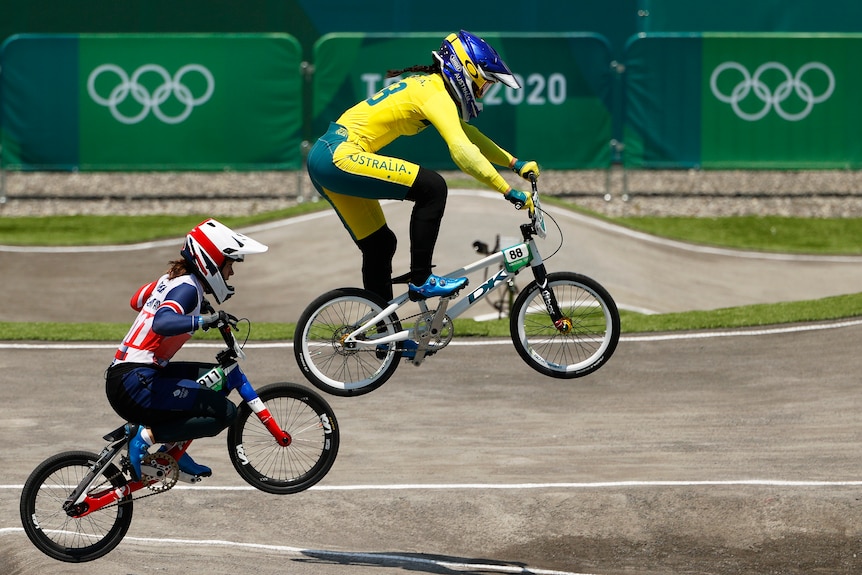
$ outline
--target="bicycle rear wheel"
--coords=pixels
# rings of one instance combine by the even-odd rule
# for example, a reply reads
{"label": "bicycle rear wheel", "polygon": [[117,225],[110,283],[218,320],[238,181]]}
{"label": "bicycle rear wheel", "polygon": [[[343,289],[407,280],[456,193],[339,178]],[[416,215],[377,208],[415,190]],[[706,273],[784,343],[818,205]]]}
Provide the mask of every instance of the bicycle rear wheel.
{"label": "bicycle rear wheel", "polygon": [[567,379],[585,376],[595,371],[605,364],[615,351],[620,335],[620,319],[617,306],[607,291],[596,281],[586,276],[571,272],[558,272],[548,274],[547,278],[565,320],[565,329],[559,329],[550,318],[539,287],[534,280],[521,293],[513,305],[510,321],[510,330],[513,343],[522,359],[535,370],[547,376]]}
{"label": "bicycle rear wheel", "polygon": [[[356,288],[340,288],[323,294],[311,303],[302,314],[297,324],[294,340],[294,352],[299,368],[307,379],[320,390],[338,396],[348,396],[361,395],[377,389],[391,377],[398,365],[401,355],[394,342],[377,346],[361,346],[344,342],[345,338],[368,320],[383,310],[388,304],[371,292]],[[401,324],[394,312],[358,338],[372,339],[401,332]]]}
{"label": "bicycle rear wheel", "polygon": [[227,440],[230,459],[239,475],[252,486],[265,492],[276,494],[290,494],[305,490],[317,483],[326,475],[336,459],[340,441],[339,427],[333,411],[326,401],[314,391],[300,385],[288,383],[278,383],[265,386],[258,391],[258,395],[275,420],[292,437],[288,446],[281,446],[247,404],[243,404],[236,420],[229,430]]}
{"label": "bicycle rear wheel", "polygon": [[[36,467],[25,482],[20,499],[20,515],[26,535],[39,550],[57,560],[69,562],[87,562],[101,557],[112,551],[121,541],[131,525],[133,508],[131,494],[120,499],[118,505],[103,508],[82,517],[70,517],[63,508],[65,500],[89,472],[99,456],[93,453],[81,451],[69,451],[52,456]],[[114,465],[110,464],[105,467],[101,474],[101,480],[91,487],[89,494],[125,487],[127,480]]]}

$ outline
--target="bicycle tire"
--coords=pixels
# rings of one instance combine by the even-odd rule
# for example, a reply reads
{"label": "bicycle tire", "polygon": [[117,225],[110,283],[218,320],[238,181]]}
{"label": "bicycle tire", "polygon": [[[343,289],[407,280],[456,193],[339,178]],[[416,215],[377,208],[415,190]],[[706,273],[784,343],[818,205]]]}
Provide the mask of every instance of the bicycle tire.
{"label": "bicycle tire", "polygon": [[229,429],[227,439],[230,460],[238,473],[247,483],[262,491],[273,494],[290,494],[305,490],[317,483],[328,473],[336,458],[340,442],[339,427],[332,408],[321,396],[309,388],[294,383],[275,383],[263,387],[257,392],[260,398],[275,419],[291,437],[291,443],[285,447],[278,443],[247,404],[242,404],[237,418]]}
{"label": "bicycle tire", "polygon": [[[63,503],[100,457],[96,454],[83,451],[69,451],[52,456],[36,467],[25,482],[20,499],[20,514],[25,533],[30,540],[40,551],[57,560],[74,563],[92,561],[109,553],[122,541],[130,526],[133,514],[132,497],[130,493],[119,500],[119,504],[101,509],[80,518],[70,517],[63,509]],[[102,470],[103,481],[91,488],[91,493],[124,487],[128,481],[112,463]]]}
{"label": "bicycle tire", "polygon": [[[401,353],[394,342],[380,347],[357,347],[351,349],[343,345],[343,338],[357,327],[387,307],[387,303],[373,293],[357,288],[339,288],[321,295],[306,308],[298,321],[294,338],[294,352],[299,368],[308,381],[321,391],[338,396],[354,396],[368,393],[381,386],[392,376],[399,364]],[[401,331],[401,324],[396,314],[392,313],[368,333],[368,339]]]}
{"label": "bicycle tire", "polygon": [[566,334],[556,328],[548,313],[538,285],[534,280],[521,293],[515,301],[510,319],[510,331],[513,343],[522,359],[532,368],[547,376],[565,379],[583,377],[597,370],[611,358],[617,346],[620,335],[620,320],[618,308],[609,293],[596,281],[586,276],[571,272],[555,272],[547,275],[548,283],[555,295],[563,315],[571,320],[573,326]]}

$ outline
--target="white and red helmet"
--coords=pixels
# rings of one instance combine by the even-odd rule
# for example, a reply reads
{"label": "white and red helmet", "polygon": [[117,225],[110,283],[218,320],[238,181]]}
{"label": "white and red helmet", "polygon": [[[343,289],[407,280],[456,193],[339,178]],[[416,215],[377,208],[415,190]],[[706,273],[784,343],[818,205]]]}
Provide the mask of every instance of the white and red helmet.
{"label": "white and red helmet", "polygon": [[240,233],[234,231],[214,219],[207,219],[189,232],[184,246],[181,250],[182,257],[192,265],[205,286],[218,303],[222,303],[234,294],[234,288],[226,283],[221,271],[226,260],[243,261],[245,255],[266,252],[269,247]]}

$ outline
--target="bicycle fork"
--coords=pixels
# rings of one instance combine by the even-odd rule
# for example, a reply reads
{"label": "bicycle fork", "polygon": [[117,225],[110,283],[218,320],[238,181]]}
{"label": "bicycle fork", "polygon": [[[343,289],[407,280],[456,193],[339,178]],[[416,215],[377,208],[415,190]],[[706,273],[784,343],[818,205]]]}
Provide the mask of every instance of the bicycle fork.
{"label": "bicycle fork", "polygon": [[[292,436],[280,426],[264,403],[259,397],[257,393],[243,373],[243,382],[238,391],[243,399],[280,446],[286,447],[292,444]],[[243,454],[239,454],[242,460],[247,461]]]}
{"label": "bicycle fork", "polygon": [[553,290],[550,288],[545,267],[534,240],[529,240],[531,250],[534,258],[531,263],[531,267],[538,287],[547,311],[557,330],[561,333],[565,334],[570,332],[574,326],[571,319],[563,314],[560,308]]}

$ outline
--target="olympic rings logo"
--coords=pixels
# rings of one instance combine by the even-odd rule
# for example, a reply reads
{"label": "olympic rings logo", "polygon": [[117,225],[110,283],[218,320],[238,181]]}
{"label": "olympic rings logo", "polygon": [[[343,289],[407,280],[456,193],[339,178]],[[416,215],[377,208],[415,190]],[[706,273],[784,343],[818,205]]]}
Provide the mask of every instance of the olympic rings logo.
{"label": "olympic rings logo", "polygon": [[[212,73],[204,66],[197,64],[189,64],[182,67],[171,77],[163,67],[153,64],[147,64],[140,67],[130,76],[119,66],[112,64],[103,64],[94,69],[89,76],[87,86],[90,97],[98,104],[109,108],[114,118],[124,124],[135,124],[141,122],[151,111],[161,121],[167,124],[179,124],[188,118],[194,108],[207,102],[213,94],[215,83]],[[95,87],[97,78],[104,73],[115,74],[119,81],[107,97],[100,96]],[[184,76],[190,73],[198,73],[206,80],[206,89],[201,96],[195,97],[189,87],[182,83]],[[168,116],[160,108],[172,95],[185,106],[180,113],[174,116]],[[117,108],[130,95],[142,108],[136,115],[126,116]],[[154,73],[161,77],[162,83],[150,94],[149,90],[138,81],[146,73]]]}
{"label": "olympic rings logo", "polygon": [[[710,85],[713,95],[719,100],[730,105],[739,118],[751,122],[759,120],[768,114],[773,107],[781,118],[793,122],[801,120],[809,115],[814,105],[826,101],[833,93],[835,86],[835,78],[831,68],[819,62],[810,62],[802,66],[793,76],[787,66],[777,62],[766,62],[758,67],[752,76],[741,63],[728,61],[716,67],[710,78]],[[722,93],[718,87],[718,77],[727,70],[734,70],[742,74],[742,80],[727,94]],[[820,94],[815,96],[810,85],[803,80],[803,76],[810,71],[821,71],[829,82],[827,88]],[[742,110],[739,103],[752,92],[764,104],[758,112],[749,113]],[[773,91],[760,78],[767,70],[776,70],[784,75],[784,80]],[[782,105],[794,93],[806,104],[800,112],[790,113],[783,109]]]}

